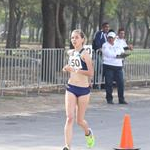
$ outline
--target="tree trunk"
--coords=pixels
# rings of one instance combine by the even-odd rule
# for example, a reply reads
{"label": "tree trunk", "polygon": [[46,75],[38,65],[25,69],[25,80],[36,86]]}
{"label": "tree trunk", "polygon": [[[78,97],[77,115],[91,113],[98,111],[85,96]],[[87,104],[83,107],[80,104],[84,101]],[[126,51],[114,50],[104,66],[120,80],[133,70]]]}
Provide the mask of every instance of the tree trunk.
{"label": "tree trunk", "polygon": [[125,27],[126,38],[127,42],[128,43],[130,39],[129,40],[130,36],[130,29],[131,19],[129,17]]}
{"label": "tree trunk", "polygon": [[17,33],[16,38],[17,42],[16,46],[17,44],[17,47],[20,47],[21,37],[21,30],[22,30],[25,17],[25,13],[22,13],[24,14],[20,17],[17,28]]}
{"label": "tree trunk", "polygon": [[5,19],[4,28],[3,32],[1,36],[2,36],[2,39],[1,39],[3,43],[4,39],[5,41],[7,37],[8,25],[8,13],[7,8],[8,10],[7,3],[8,2],[2,1],[4,9],[5,9]]}
{"label": "tree trunk", "polygon": [[99,30],[101,30],[101,28],[105,14],[104,13],[106,0],[100,0],[100,5],[99,10],[100,8],[99,13]]}
{"label": "tree trunk", "polygon": [[117,11],[117,16],[118,20],[119,28],[124,28],[124,26],[123,22],[124,22],[122,18],[122,14],[120,10],[120,12]]}
{"label": "tree trunk", "polygon": [[56,8],[56,48],[64,48],[65,46],[65,38],[66,28],[64,18],[64,5],[59,1],[58,3],[57,1]]}
{"label": "tree trunk", "polygon": [[148,44],[148,38],[150,34],[150,29],[148,29],[145,39],[144,46],[143,48],[146,49]]}
{"label": "tree trunk", "polygon": [[16,4],[16,0],[9,0],[9,26],[7,40],[6,44],[6,48],[16,48],[16,35],[17,27],[17,23],[15,15]]}
{"label": "tree trunk", "polygon": [[42,47],[45,48],[54,48],[56,47],[55,42],[56,37],[55,33],[56,29],[55,26],[56,28],[56,20],[55,15],[56,17],[55,11],[56,13],[55,9],[56,11],[55,3],[50,0],[42,0],[42,8],[43,24],[43,42]]}
{"label": "tree trunk", "polygon": [[[76,29],[77,22],[78,16],[78,11],[76,7],[73,7],[72,12],[72,17],[71,26],[71,30],[72,32],[75,28]],[[70,41],[70,46],[71,50],[73,47]]]}
{"label": "tree trunk", "polygon": [[[64,7],[65,7],[61,2],[60,0],[58,2],[57,0],[56,7],[56,48],[65,48],[65,43],[66,31],[66,27],[64,17]],[[56,60],[61,60],[61,58],[59,58],[61,53],[61,51],[57,50],[57,52],[55,54],[55,58],[56,62],[55,63],[56,67],[56,71],[60,71],[59,72],[62,70],[63,66],[63,59],[62,61],[58,61]],[[63,56],[63,53],[62,54]]]}
{"label": "tree trunk", "polygon": [[[98,17],[99,16],[95,15],[94,14],[97,14],[96,10],[97,12],[96,8],[94,11],[93,17],[93,36],[91,37],[94,37],[97,30],[98,18]],[[92,40],[93,40],[93,39],[92,38]]]}
{"label": "tree trunk", "polygon": [[142,37],[144,37],[146,32],[145,31],[145,27],[143,23],[141,23],[137,26],[139,26],[140,36],[139,42],[138,42],[141,47],[142,43],[144,43],[143,40],[144,42],[144,38]]}
{"label": "tree trunk", "polygon": [[147,31],[146,37],[144,43],[144,47],[142,48],[147,48],[148,40],[148,38],[150,34],[150,30],[148,20],[148,16],[146,14],[145,18],[145,22]]}
{"label": "tree trunk", "polygon": [[135,17],[134,22],[134,27],[133,40],[133,45],[136,45],[137,35],[137,22]]}
{"label": "tree trunk", "polygon": [[[43,40],[42,47],[45,48],[54,48],[56,47],[55,43],[56,35],[56,17],[56,3],[50,0],[42,0],[42,7],[43,25]],[[58,61],[55,58],[55,51],[51,50],[53,51],[47,50],[43,50],[42,53],[42,79],[40,80],[47,82],[53,82],[54,76],[55,75],[51,73],[55,71],[54,69],[56,64],[55,65],[55,61]]]}
{"label": "tree trunk", "polygon": [[39,42],[40,40],[40,36],[39,38],[41,26],[38,26],[36,30],[36,42]]}
{"label": "tree trunk", "polygon": [[29,33],[28,42],[31,42],[31,27],[29,25]]}
{"label": "tree trunk", "polygon": [[62,36],[62,41],[63,43],[62,48],[66,47],[65,46],[66,36],[66,23],[64,13],[65,5],[61,3],[60,7],[61,5],[60,9],[59,14],[59,22],[60,22],[59,26],[60,32]]}

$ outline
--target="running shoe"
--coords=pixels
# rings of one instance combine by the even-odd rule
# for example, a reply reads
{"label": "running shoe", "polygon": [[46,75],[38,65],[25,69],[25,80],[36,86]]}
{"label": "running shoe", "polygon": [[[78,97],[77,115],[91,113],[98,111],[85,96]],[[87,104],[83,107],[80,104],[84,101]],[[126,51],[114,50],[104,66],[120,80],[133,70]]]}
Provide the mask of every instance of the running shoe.
{"label": "running shoe", "polygon": [[92,131],[89,127],[89,135],[87,135],[85,136],[87,147],[90,148],[94,147],[95,143],[95,139]]}

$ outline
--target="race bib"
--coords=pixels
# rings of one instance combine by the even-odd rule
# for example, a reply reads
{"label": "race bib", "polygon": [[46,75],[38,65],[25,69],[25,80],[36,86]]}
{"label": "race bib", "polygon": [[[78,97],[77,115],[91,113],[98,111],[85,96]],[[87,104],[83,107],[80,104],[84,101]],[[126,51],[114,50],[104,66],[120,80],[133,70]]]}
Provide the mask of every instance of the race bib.
{"label": "race bib", "polygon": [[73,67],[75,69],[81,69],[82,68],[81,59],[79,54],[78,54],[74,56],[70,56],[69,61],[69,65]]}
{"label": "race bib", "polygon": [[89,53],[91,58],[92,58],[92,52],[93,54],[92,45],[84,45],[84,49]]}

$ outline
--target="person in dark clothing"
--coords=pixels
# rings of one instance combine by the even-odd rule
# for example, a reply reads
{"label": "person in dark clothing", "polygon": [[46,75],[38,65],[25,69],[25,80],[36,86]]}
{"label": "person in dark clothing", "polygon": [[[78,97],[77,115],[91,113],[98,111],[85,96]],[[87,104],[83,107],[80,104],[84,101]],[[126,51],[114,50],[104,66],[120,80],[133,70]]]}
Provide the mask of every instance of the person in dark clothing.
{"label": "person in dark clothing", "polygon": [[[102,74],[103,74],[103,72],[101,64],[101,50],[102,46],[107,40],[107,34],[109,30],[109,24],[108,22],[104,22],[102,25],[102,29],[96,32],[94,36],[94,38],[92,44],[92,48],[94,51],[94,60],[96,60],[94,75],[94,81],[93,88],[95,89],[99,89],[100,87],[101,86],[97,83],[101,83],[102,82],[98,80],[103,80],[103,78],[104,78]],[[100,75],[101,73],[102,77],[101,79]]]}
{"label": "person in dark clothing", "polygon": [[107,34],[109,30],[109,24],[110,23],[106,22],[102,24],[102,29],[101,30],[96,32],[93,40],[92,47],[94,50],[95,51],[101,48],[102,48],[102,46],[107,40]]}

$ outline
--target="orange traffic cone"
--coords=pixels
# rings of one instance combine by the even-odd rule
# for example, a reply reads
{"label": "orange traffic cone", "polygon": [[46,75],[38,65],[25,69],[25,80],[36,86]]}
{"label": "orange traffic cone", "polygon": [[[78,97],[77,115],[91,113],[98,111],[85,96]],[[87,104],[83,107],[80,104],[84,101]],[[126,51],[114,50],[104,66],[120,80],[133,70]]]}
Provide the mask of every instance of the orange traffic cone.
{"label": "orange traffic cone", "polygon": [[134,148],[133,144],[133,140],[131,128],[130,121],[130,117],[127,113],[124,117],[124,121],[122,130],[122,134],[121,138],[120,147],[119,148],[115,148],[115,150],[139,150],[139,148]]}

